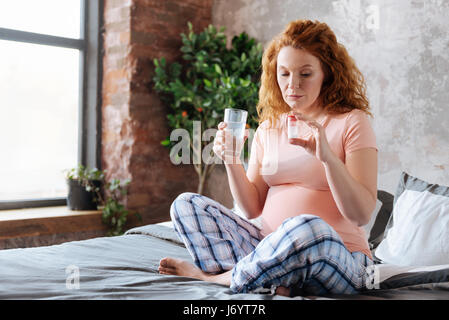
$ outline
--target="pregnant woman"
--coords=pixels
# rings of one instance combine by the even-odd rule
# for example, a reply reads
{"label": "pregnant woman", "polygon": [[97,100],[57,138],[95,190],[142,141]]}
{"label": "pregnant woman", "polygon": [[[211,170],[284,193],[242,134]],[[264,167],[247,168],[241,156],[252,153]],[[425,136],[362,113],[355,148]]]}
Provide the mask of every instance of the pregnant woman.
{"label": "pregnant woman", "polygon": [[[159,273],[185,276],[227,285],[236,293],[261,292],[268,290],[274,293],[290,296],[298,294],[318,295],[329,294],[352,294],[364,289],[367,277],[367,267],[373,264],[367,240],[362,226],[368,223],[376,202],[377,188],[377,149],[375,136],[368,118],[370,114],[363,77],[344,47],[338,43],[334,34],[325,23],[300,20],[289,23],[284,31],[274,38],[264,52],[262,63],[263,67],[258,107],[259,124],[252,142],[249,164],[246,172],[239,160],[239,153],[224,157],[229,153],[228,144],[229,138],[225,123],[219,124],[213,150],[224,162],[232,195],[247,219],[208,197],[193,193],[182,193],[171,205],[171,216],[175,229],[192,256],[194,264],[168,256],[160,261]],[[297,138],[288,138],[287,115],[294,115],[300,128]],[[259,217],[260,227],[249,220]]]}

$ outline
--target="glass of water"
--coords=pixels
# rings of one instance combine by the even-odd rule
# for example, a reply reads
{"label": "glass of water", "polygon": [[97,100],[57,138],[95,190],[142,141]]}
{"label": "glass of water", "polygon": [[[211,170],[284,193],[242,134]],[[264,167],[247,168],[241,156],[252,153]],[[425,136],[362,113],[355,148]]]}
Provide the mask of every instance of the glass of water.
{"label": "glass of water", "polygon": [[230,132],[233,138],[232,141],[232,154],[228,154],[234,157],[239,157],[241,150],[243,146],[245,131],[248,112],[244,110],[231,108],[226,108],[224,115],[224,121],[227,125],[225,129],[226,132]]}

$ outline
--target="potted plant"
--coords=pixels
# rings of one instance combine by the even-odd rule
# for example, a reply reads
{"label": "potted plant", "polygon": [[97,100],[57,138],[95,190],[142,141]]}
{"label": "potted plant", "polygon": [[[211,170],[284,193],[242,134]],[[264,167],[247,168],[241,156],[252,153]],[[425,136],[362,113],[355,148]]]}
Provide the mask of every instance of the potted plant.
{"label": "potted plant", "polygon": [[99,192],[104,175],[101,171],[95,168],[94,169],[90,169],[80,164],[76,167],[66,171],[66,179],[68,186],[67,206],[68,206],[70,210],[97,210],[96,192]]}
{"label": "potted plant", "polygon": [[[78,167],[67,170],[66,177],[68,182],[69,188],[68,196],[67,200],[68,206],[71,210],[95,210],[100,209],[102,212],[102,223],[108,227],[107,236],[116,236],[122,234],[130,212],[123,203],[123,197],[127,194],[127,190],[130,180],[121,181],[118,179],[113,179],[106,181],[105,176],[105,172],[95,168],[92,169],[79,164]],[[132,213],[141,221],[141,215],[136,212]],[[103,187],[104,196],[102,192]]]}
{"label": "potted plant", "polygon": [[[153,61],[155,69],[153,80],[154,88],[160,95],[161,99],[169,106],[167,116],[169,129],[187,129],[190,137],[190,153],[202,154],[209,142],[203,141],[197,145],[192,142],[194,121],[200,121],[202,130],[217,128],[219,122],[223,120],[225,108],[233,108],[244,109],[248,111],[247,128],[256,128],[258,124],[256,107],[258,102],[258,93],[260,85],[262,46],[245,33],[233,37],[232,44],[228,49],[226,36],[223,27],[219,30],[210,25],[198,34],[194,33],[192,25],[189,21],[188,26],[188,34],[181,33],[182,44],[180,50],[183,54],[181,63],[175,62],[169,65],[163,57]],[[194,162],[194,168],[198,175],[199,181],[197,192],[202,194],[207,179],[217,162],[207,163],[201,160],[199,164]],[[176,143],[168,138],[160,143],[172,150]],[[247,157],[247,148],[244,148],[245,157]]]}

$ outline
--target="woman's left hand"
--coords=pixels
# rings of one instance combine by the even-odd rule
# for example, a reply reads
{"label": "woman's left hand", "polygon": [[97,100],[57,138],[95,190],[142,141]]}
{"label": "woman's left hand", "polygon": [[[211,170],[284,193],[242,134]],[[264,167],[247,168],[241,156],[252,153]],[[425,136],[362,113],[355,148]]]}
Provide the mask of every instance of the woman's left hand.
{"label": "woman's left hand", "polygon": [[335,156],[329,145],[324,128],[320,124],[314,120],[310,119],[304,115],[297,112],[293,112],[297,120],[302,122],[306,124],[312,131],[312,135],[309,139],[293,138],[289,139],[289,143],[301,146],[309,153],[315,156],[319,160],[324,163],[328,162],[331,158]]}

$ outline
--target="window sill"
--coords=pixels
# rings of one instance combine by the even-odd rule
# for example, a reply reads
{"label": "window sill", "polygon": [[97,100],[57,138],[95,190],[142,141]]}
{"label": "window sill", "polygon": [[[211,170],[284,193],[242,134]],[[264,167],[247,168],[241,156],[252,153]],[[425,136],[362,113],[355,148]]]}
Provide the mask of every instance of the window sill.
{"label": "window sill", "polygon": [[101,211],[73,211],[68,209],[67,206],[50,207],[12,210],[4,210],[0,211],[0,240],[15,238],[34,237],[44,235],[48,235],[79,232],[84,231],[89,231],[106,230],[101,220]]}

